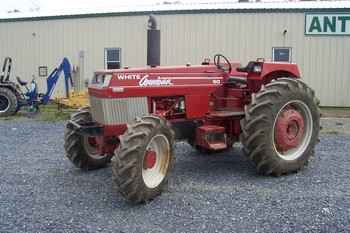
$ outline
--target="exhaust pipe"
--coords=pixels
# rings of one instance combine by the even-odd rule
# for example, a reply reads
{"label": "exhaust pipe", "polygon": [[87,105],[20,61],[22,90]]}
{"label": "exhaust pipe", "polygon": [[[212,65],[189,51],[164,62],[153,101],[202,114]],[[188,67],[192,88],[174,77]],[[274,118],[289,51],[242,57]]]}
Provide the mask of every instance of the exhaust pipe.
{"label": "exhaust pipe", "polygon": [[148,20],[147,41],[147,65],[152,66],[150,67],[155,67],[160,65],[160,31],[157,27],[157,21],[154,15],[152,15],[154,14],[150,15]]}

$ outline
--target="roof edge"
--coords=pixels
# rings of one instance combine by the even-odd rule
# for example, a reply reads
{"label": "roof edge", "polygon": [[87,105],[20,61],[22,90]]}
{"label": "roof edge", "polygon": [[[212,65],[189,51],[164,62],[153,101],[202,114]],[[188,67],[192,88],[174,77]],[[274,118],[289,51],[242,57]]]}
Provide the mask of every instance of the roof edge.
{"label": "roof edge", "polygon": [[307,13],[311,12],[330,13],[338,12],[341,13],[346,12],[350,13],[350,8],[323,8],[311,9],[289,8],[287,9],[203,9],[181,10],[176,10],[154,11],[125,12],[116,12],[96,13],[65,15],[44,16],[30,17],[8,18],[0,18],[0,23],[7,22],[17,22],[36,21],[51,20],[72,19],[108,17],[129,16],[141,16],[150,14],[163,15],[186,14],[195,14],[218,13]]}

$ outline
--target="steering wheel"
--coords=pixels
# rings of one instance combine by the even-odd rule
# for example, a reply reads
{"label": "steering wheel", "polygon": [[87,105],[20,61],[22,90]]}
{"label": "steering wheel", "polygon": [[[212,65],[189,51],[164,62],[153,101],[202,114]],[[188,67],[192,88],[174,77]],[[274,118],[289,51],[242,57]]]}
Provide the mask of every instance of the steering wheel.
{"label": "steering wheel", "polygon": [[[216,65],[218,69],[220,69],[229,74],[232,70],[232,66],[229,60],[228,59],[228,58],[221,54],[216,54],[214,57],[214,65]],[[220,63],[221,57],[225,62],[227,64],[225,65],[221,65]],[[228,66],[228,68],[225,68],[226,65],[229,65]]]}

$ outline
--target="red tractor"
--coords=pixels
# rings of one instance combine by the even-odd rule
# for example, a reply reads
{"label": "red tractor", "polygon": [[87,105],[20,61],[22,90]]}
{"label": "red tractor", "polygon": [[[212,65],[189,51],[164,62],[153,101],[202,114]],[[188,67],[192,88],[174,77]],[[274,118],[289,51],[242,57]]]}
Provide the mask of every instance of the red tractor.
{"label": "red tractor", "polygon": [[[74,114],[68,123],[65,138],[65,148],[69,159],[78,167],[84,169],[93,169],[103,167],[112,159],[113,179],[121,194],[132,202],[143,202],[151,199],[160,194],[166,185],[168,176],[174,162],[173,147],[175,140],[187,140],[193,147],[210,151],[221,151],[230,148],[234,142],[241,141],[244,147],[244,151],[250,160],[254,162],[259,173],[277,176],[297,171],[303,167],[314,153],[315,145],[318,141],[320,119],[319,102],[315,96],[314,91],[301,81],[298,67],[294,64],[280,64],[261,61],[251,62],[245,67],[241,68],[238,64],[230,63],[223,55],[216,55],[214,65],[206,62],[198,66],[140,68],[95,72],[94,84],[89,86],[91,109],[84,109]],[[225,64],[219,61],[224,60]]]}
{"label": "red tractor", "polygon": [[[78,168],[90,170],[103,167],[111,161],[114,183],[125,198],[135,203],[146,202],[160,194],[167,184],[167,179],[175,160],[173,148],[175,140],[186,140],[197,149],[216,152],[230,149],[233,143],[241,141],[244,147],[244,152],[256,166],[258,173],[277,176],[298,171],[306,165],[313,154],[318,139],[320,124],[319,102],[313,90],[300,80],[300,73],[296,64],[266,62],[261,59],[250,62],[245,68],[236,63],[231,63],[225,56],[217,54],[212,64],[207,60],[198,66],[160,67],[151,63],[151,67],[114,70],[103,70],[95,72],[94,82],[89,86],[90,108],[83,109],[72,116],[66,127],[65,148],[68,157]],[[155,56],[158,61],[154,63],[159,63],[159,56]]]}

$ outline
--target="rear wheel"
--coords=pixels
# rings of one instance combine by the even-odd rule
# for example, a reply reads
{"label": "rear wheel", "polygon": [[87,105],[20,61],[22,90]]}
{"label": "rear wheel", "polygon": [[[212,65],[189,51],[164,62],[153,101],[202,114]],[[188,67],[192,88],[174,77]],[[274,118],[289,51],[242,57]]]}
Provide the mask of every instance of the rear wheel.
{"label": "rear wheel", "polygon": [[113,180],[119,191],[125,198],[134,203],[146,202],[161,194],[167,185],[167,179],[174,160],[173,150],[174,138],[173,130],[166,124],[166,121],[156,116],[146,116],[135,121],[134,124],[130,125],[126,133],[120,137],[120,145],[115,154],[112,160],[112,164]]}
{"label": "rear wheel", "polygon": [[[67,157],[76,167],[86,170],[91,170],[100,168],[105,166],[111,160],[112,155],[106,154],[102,154],[100,150],[98,144],[98,138],[80,135],[77,131],[66,127],[65,138],[65,143],[64,145]],[[72,115],[71,120],[79,124],[83,124],[91,121],[92,119],[91,114],[88,109],[84,109]]]}
{"label": "rear wheel", "polygon": [[10,89],[6,88],[0,88],[0,117],[5,117],[13,115],[17,112],[18,107],[18,103],[16,95]]}
{"label": "rear wheel", "polygon": [[315,146],[318,140],[320,125],[320,114],[318,106],[319,102],[315,96],[314,91],[301,81],[289,78],[282,78],[263,87],[257,94],[253,94],[251,104],[246,107],[245,117],[241,122],[242,133],[241,138],[246,154],[255,164],[259,173],[276,175],[277,176],[297,171],[306,165],[313,154]]}

